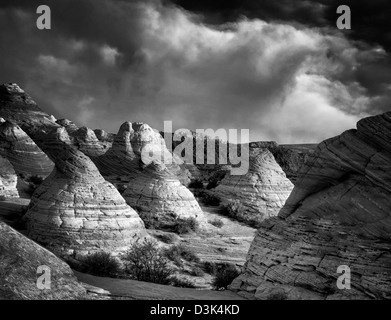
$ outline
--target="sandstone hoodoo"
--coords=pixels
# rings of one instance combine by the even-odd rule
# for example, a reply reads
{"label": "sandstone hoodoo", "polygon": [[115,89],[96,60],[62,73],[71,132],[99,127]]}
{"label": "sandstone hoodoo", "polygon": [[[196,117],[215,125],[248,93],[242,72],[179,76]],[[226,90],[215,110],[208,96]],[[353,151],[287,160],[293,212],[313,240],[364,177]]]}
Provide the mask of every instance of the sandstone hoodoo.
{"label": "sandstone hoodoo", "polygon": [[[357,130],[349,130],[338,136],[322,142],[301,169],[294,189],[277,217],[265,221],[258,231],[247,256],[246,272],[233,282],[231,289],[262,299],[277,295],[290,299],[347,299],[384,298],[391,299],[391,202],[391,112],[363,119],[357,125]],[[342,266],[349,266],[351,281],[351,290],[344,290],[338,287],[337,280],[343,273],[338,269]]]}
{"label": "sandstone hoodoo", "polygon": [[15,173],[14,169],[9,161],[1,156],[0,157],[0,200],[6,200],[4,199],[19,197],[19,194],[16,188],[17,182],[17,177]]}
{"label": "sandstone hoodoo", "polygon": [[293,184],[288,180],[284,172],[276,162],[270,151],[266,148],[250,148],[248,172],[242,175],[231,175],[229,172],[220,183],[213,191],[216,196],[221,199],[223,204],[229,204],[238,215],[247,217],[246,219],[254,221],[261,221],[265,218],[276,216],[288,197],[293,188]]}
{"label": "sandstone hoodoo", "polygon": [[67,119],[60,119],[56,121],[56,123],[63,127],[65,127],[68,133],[68,134],[72,135],[73,134],[80,129],[79,128],[74,122],[73,122]]}
{"label": "sandstone hoodoo", "polygon": [[81,151],[91,158],[96,157],[103,155],[107,151],[102,143],[97,138],[94,131],[86,127],[82,127],[72,134],[74,143],[78,148]]}
{"label": "sandstone hoodoo", "polygon": [[[76,278],[69,266],[53,254],[14,230],[10,227],[0,221],[0,300],[33,300],[82,299],[86,298],[86,291]],[[37,280],[39,276],[38,270],[41,274],[50,272],[50,289],[42,290],[37,285]],[[44,280],[41,285],[45,285]]]}
{"label": "sandstone hoodoo", "polygon": [[36,138],[41,141],[42,148],[51,158],[55,164],[55,168],[51,175],[46,179],[34,193],[26,217],[28,224],[28,236],[32,239],[42,243],[53,251],[62,255],[85,254],[96,251],[121,251],[138,239],[145,236],[145,230],[143,222],[132,208],[128,206],[115,187],[101,176],[97,168],[89,158],[71,144],[69,136],[64,128],[53,128],[51,132],[43,133],[44,139]]}
{"label": "sandstone hoodoo", "polygon": [[127,183],[133,179],[140,173],[145,165],[143,162],[142,150],[148,150],[155,155],[158,155],[158,161],[162,161],[163,154],[171,163],[167,165],[167,169],[177,176],[181,182],[187,183],[188,175],[187,170],[181,168],[166,147],[164,139],[148,125],[139,123],[124,122],[121,126],[115,138],[111,148],[103,155],[97,158],[93,158],[93,160],[104,177],[113,183],[121,182],[122,183]]}
{"label": "sandstone hoodoo", "polygon": [[201,211],[201,209],[193,194],[184,186],[180,182],[175,175],[170,172],[163,163],[153,162],[145,167],[144,170],[131,180],[123,195],[128,204],[143,213],[151,213],[155,214],[159,220],[167,220],[179,218],[187,218],[191,217],[196,218]]}
{"label": "sandstone hoodoo", "polygon": [[32,175],[37,175],[45,177],[51,173],[54,167],[53,162],[48,157],[35,143],[19,126],[9,121],[6,121],[0,124],[0,154],[7,158],[12,164],[17,174]]}

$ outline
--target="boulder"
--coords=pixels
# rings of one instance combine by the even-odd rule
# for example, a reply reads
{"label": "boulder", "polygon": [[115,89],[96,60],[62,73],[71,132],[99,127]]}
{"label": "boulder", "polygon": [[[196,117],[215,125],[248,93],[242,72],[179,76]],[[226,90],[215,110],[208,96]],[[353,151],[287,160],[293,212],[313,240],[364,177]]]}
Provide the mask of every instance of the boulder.
{"label": "boulder", "polygon": [[[60,300],[85,299],[87,295],[85,289],[77,280],[69,266],[53,254],[0,221],[0,300]],[[50,272],[50,289],[39,288],[37,284],[49,285],[38,279],[43,275],[49,275]]]}

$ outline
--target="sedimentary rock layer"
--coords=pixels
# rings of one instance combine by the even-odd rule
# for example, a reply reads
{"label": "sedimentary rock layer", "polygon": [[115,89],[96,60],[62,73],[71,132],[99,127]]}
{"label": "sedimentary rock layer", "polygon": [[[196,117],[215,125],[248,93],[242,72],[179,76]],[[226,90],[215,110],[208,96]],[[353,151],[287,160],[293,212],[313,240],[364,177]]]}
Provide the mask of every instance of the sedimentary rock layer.
{"label": "sedimentary rock layer", "polygon": [[86,127],[82,127],[72,134],[74,143],[78,148],[81,151],[88,156],[92,158],[94,157],[98,157],[104,154],[107,150],[103,144],[99,141],[94,132],[94,131]]}
{"label": "sedimentary rock layer", "polygon": [[[247,256],[246,272],[233,282],[232,289],[263,299],[273,296],[277,293],[291,299],[309,298],[320,299],[347,299],[384,298],[391,299],[391,112],[363,119],[357,125],[357,130],[349,130],[338,136],[322,142],[314,153],[301,169],[294,189],[278,216],[263,223],[256,236]],[[344,272],[337,270],[341,266],[349,266],[351,274],[351,290],[341,290],[337,285],[337,280]]]}
{"label": "sedimentary rock layer", "polygon": [[[10,227],[0,221],[0,300],[58,300],[81,299],[86,298],[86,291],[78,282],[69,266],[53,254],[14,230]],[[36,284],[48,285],[48,281],[39,280],[40,275],[44,275],[48,276],[50,271],[50,289],[41,290]]]}
{"label": "sedimentary rock layer", "polygon": [[17,174],[47,176],[51,173],[54,167],[54,164],[47,156],[24,131],[20,127],[13,123],[8,121],[6,121],[0,124],[0,154],[7,158],[12,164]]}
{"label": "sedimentary rock layer", "polygon": [[177,176],[183,183],[188,183],[188,175],[187,170],[181,168],[166,147],[165,143],[160,134],[154,131],[148,124],[125,122],[121,126],[114,140],[112,147],[103,155],[97,158],[93,158],[93,160],[104,177],[114,183],[117,181],[128,182],[141,172],[144,166],[148,164],[152,161],[158,161],[162,162],[166,159],[168,159],[167,169]]}
{"label": "sedimentary rock layer", "polygon": [[34,193],[26,216],[28,223],[28,233],[29,237],[48,246],[53,250],[62,254],[70,255],[76,253],[86,253],[101,250],[123,250],[137,239],[146,235],[143,223],[134,210],[127,205],[115,187],[101,176],[98,170],[89,158],[70,144],[70,138],[64,128],[54,128],[51,133],[44,133],[45,139],[39,139],[42,143],[42,148],[52,159],[56,165],[55,169],[52,173],[40,186]]}
{"label": "sedimentary rock layer", "polygon": [[17,185],[17,177],[15,172],[10,162],[6,159],[1,156],[0,157],[0,198],[3,200],[9,198],[19,197],[19,194],[16,187]]}
{"label": "sedimentary rock layer", "polygon": [[184,186],[180,182],[174,174],[173,174],[161,163],[153,162],[145,167],[142,172],[137,175],[134,179],[130,181],[126,190],[123,195],[128,204],[133,207],[142,212],[150,212],[160,216],[162,220],[166,217],[182,218],[195,217],[202,211],[193,194]]}
{"label": "sedimentary rock layer", "polygon": [[255,148],[250,150],[248,172],[241,175],[234,175],[227,173],[225,177],[214,190],[214,194],[226,203],[236,202],[238,209],[242,211],[247,215],[265,218],[277,215],[279,211],[283,206],[290,193],[293,188],[293,184],[287,179],[285,174],[281,168],[276,162],[273,156],[269,150],[265,148]]}

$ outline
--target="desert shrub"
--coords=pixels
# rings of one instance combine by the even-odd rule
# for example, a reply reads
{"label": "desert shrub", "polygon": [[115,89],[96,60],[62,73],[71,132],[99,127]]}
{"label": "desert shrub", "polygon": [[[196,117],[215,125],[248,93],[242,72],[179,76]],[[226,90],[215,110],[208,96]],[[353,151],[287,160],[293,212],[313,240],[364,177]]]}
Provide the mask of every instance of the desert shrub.
{"label": "desert shrub", "polygon": [[0,201],[4,201],[8,199],[7,198],[5,195],[0,195]]}
{"label": "desert shrub", "polygon": [[215,278],[213,279],[213,283],[212,283],[215,290],[225,290],[240,273],[234,265],[229,263],[224,263],[226,264],[217,265],[217,270],[215,273]]}
{"label": "desert shrub", "polygon": [[267,296],[267,300],[287,300],[288,297],[285,291],[280,291],[278,292],[272,293]]}
{"label": "desert shrub", "polygon": [[214,180],[213,180],[209,182],[208,183],[206,187],[207,190],[213,189],[217,187],[218,183],[218,181]]}
{"label": "desert shrub", "polygon": [[193,276],[201,277],[205,275],[205,273],[202,269],[198,267],[195,267],[188,273]]}
{"label": "desert shrub", "polygon": [[205,192],[204,192],[198,196],[201,202],[205,204],[205,205],[212,206],[219,206],[221,202],[221,200],[215,196],[207,193]]}
{"label": "desert shrub", "polygon": [[220,219],[216,218],[214,219],[209,221],[207,221],[211,224],[216,227],[221,228],[224,224],[224,222]]}
{"label": "desert shrub", "polygon": [[44,180],[43,177],[37,175],[34,175],[30,176],[27,180],[27,182],[32,183],[37,186],[41,185]]}
{"label": "desert shrub", "polygon": [[217,271],[217,264],[213,262],[207,261],[205,263],[204,261],[204,266],[205,272],[209,273],[207,274],[215,275],[215,274]]}
{"label": "desert shrub", "polygon": [[41,185],[44,180],[41,176],[36,175],[33,175],[25,179],[25,180],[28,184],[28,186],[25,191],[28,195],[32,196],[35,190]]}
{"label": "desert shrub", "polygon": [[198,222],[195,218],[191,217],[189,218],[181,218],[177,219],[175,225],[174,223],[172,231],[178,234],[184,234],[189,233],[193,231],[197,231],[199,227],[199,223]]}
{"label": "desert shrub", "polygon": [[221,208],[220,213],[224,215],[234,219],[240,222],[242,222],[253,228],[259,228],[263,219],[261,216],[257,216],[252,214],[248,214],[244,207],[241,205],[240,201],[236,200],[225,204],[221,206]]}
{"label": "desert shrub", "polygon": [[170,285],[177,287],[188,288],[196,288],[195,284],[189,280],[187,279],[182,279],[175,277],[171,277],[170,280]]}
{"label": "desert shrub", "polygon": [[189,262],[199,262],[200,260],[198,256],[189,248],[188,248],[181,244],[177,244],[179,245],[174,245],[164,251],[164,253],[166,257],[180,266],[182,265],[182,259],[183,259]]}
{"label": "desert shrub", "polygon": [[157,239],[165,243],[170,244],[174,243],[175,242],[177,238],[174,234],[170,233],[166,233],[164,234],[160,234],[155,236]]}
{"label": "desert shrub", "polygon": [[192,181],[191,181],[188,186],[189,188],[198,189],[202,189],[203,187],[203,182],[201,180],[197,179]]}
{"label": "desert shrub", "polygon": [[170,284],[170,275],[172,271],[168,264],[169,262],[164,255],[161,249],[159,249],[156,241],[149,239],[145,239],[142,243],[136,242],[125,255],[124,260],[126,271],[132,278],[136,280],[156,283],[161,284]]}
{"label": "desert shrub", "polygon": [[160,229],[161,224],[156,213],[152,212],[147,212],[140,210],[138,210],[139,217],[142,219],[147,229]]}
{"label": "desert shrub", "polygon": [[90,274],[103,277],[106,276],[116,277],[121,271],[120,265],[117,259],[113,257],[110,253],[106,252],[99,252],[86,256],[83,260],[83,266],[81,271]]}
{"label": "desert shrub", "polygon": [[127,187],[127,185],[125,184],[120,184],[116,186],[117,188],[117,189],[121,195],[126,191]]}

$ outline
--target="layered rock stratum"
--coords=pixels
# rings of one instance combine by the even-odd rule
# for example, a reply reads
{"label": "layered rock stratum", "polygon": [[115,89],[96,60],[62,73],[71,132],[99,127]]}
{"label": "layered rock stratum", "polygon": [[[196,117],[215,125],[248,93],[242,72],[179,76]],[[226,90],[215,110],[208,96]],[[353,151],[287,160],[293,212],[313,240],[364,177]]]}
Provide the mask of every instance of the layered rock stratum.
{"label": "layered rock stratum", "polygon": [[44,244],[52,250],[63,255],[84,254],[100,250],[119,251],[126,248],[138,239],[145,236],[144,224],[133,209],[128,206],[115,187],[103,178],[94,164],[87,156],[72,145],[68,134],[64,128],[53,128],[50,133],[44,133],[44,138],[40,139],[43,149],[52,159],[56,165],[54,171],[40,186],[34,193],[26,217],[28,224],[28,236],[37,241]]}
{"label": "layered rock stratum", "polygon": [[12,164],[17,174],[30,175],[37,175],[45,177],[51,173],[54,167],[54,164],[48,157],[25,132],[17,125],[9,121],[5,121],[0,124],[0,154],[7,158]]}
{"label": "layered rock stratum", "polygon": [[239,211],[247,216],[255,218],[259,221],[277,215],[279,211],[283,206],[293,188],[293,184],[287,178],[284,172],[276,162],[271,152],[265,147],[263,148],[251,148],[248,159],[249,163],[247,172],[239,175],[234,175],[227,173],[220,183],[214,190],[214,194],[221,199],[223,203],[235,203],[235,210]]}
{"label": "layered rock stratum", "polygon": [[[86,290],[80,285],[72,271],[68,265],[53,254],[14,230],[10,227],[0,221],[0,300],[59,300],[82,299],[86,298]],[[39,280],[41,275],[49,275],[50,271],[50,289],[39,289],[36,283],[49,284]]]}
{"label": "layered rock stratum", "polygon": [[15,172],[14,169],[9,161],[1,156],[0,157],[0,198],[3,200],[10,198],[20,197],[17,188],[17,177]]}
{"label": "layered rock stratum", "polygon": [[[265,221],[258,231],[247,256],[246,272],[233,282],[231,289],[259,299],[266,299],[277,295],[292,299],[391,299],[391,112],[380,115],[366,118],[358,122],[357,129],[349,130],[338,136],[327,140],[321,143],[300,170],[295,187],[278,216]],[[351,277],[351,289],[339,289],[336,282],[343,273],[337,269],[350,267]]]}
{"label": "layered rock stratum", "polygon": [[127,121],[122,124],[115,138],[111,148],[103,155],[97,158],[93,158],[93,160],[104,177],[113,183],[127,183],[136,177],[143,169],[147,165],[152,161],[157,161],[162,162],[167,161],[167,169],[177,176],[180,181],[185,184],[188,183],[188,172],[177,163],[178,159],[170,153],[166,146],[163,138],[148,125],[143,123],[132,123]]}
{"label": "layered rock stratum", "polygon": [[196,218],[201,211],[201,209],[193,194],[186,187],[182,185],[178,179],[173,173],[169,171],[163,163],[154,161],[148,165],[137,175],[129,183],[127,188],[123,194],[123,196],[129,205],[144,213],[154,213],[163,220],[169,217],[176,218],[187,218],[191,217]]}

